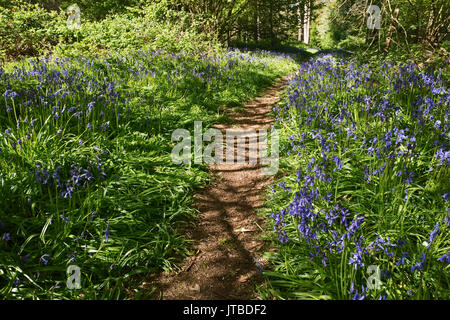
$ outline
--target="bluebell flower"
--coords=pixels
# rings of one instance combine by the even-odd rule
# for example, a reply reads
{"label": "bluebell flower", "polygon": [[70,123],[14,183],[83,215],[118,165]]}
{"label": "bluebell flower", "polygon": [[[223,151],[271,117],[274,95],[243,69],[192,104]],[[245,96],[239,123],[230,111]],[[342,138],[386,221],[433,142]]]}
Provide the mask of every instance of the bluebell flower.
{"label": "bluebell flower", "polygon": [[369,172],[368,166],[366,166],[368,165],[364,166],[364,178],[367,184],[369,184],[371,180],[371,178]]}
{"label": "bluebell flower", "polygon": [[71,222],[70,221],[69,219],[61,214],[60,217],[62,219],[67,223]]}
{"label": "bluebell flower", "polygon": [[391,277],[391,272],[390,274],[389,270],[381,270],[381,276],[386,279],[392,278]]}
{"label": "bluebell flower", "polygon": [[15,99],[16,96],[17,98],[18,94],[18,93],[14,91],[10,93],[9,96],[11,99]]}
{"label": "bluebell flower", "polygon": [[104,234],[105,242],[108,243],[110,234],[109,233],[109,221],[107,225],[107,226],[104,232]]}
{"label": "bluebell flower", "polygon": [[450,263],[450,250],[449,252],[444,254],[439,258],[438,259],[439,261],[443,263],[445,262]]}
{"label": "bluebell flower", "polygon": [[61,196],[64,198],[72,198],[74,190],[74,189],[70,184],[66,184],[65,187],[65,189],[61,191]]}
{"label": "bluebell flower", "polygon": [[404,180],[404,182],[406,185],[410,185],[412,184],[412,180],[415,175],[415,172],[409,172],[408,174],[408,178]]}
{"label": "bluebell flower", "polygon": [[405,201],[406,202],[408,198],[409,194],[408,196],[408,189],[405,189],[405,198],[404,196],[403,201]]}
{"label": "bluebell flower", "polygon": [[4,97],[8,97],[9,95],[11,91],[12,93],[12,90],[7,90],[1,95]]}
{"label": "bluebell flower", "polygon": [[80,240],[85,238],[84,233],[84,232],[83,230],[80,236],[80,237],[77,238],[72,241],[76,242]]}
{"label": "bluebell flower", "polygon": [[422,253],[421,257],[419,257],[419,262],[418,262],[414,265],[411,268],[411,272],[413,272],[417,270],[422,270],[424,266],[426,258],[425,253]]}
{"label": "bluebell flower", "polygon": [[352,283],[350,292],[351,296],[353,293],[352,300],[363,300],[365,299],[368,288],[369,287],[365,287],[362,285],[361,289],[361,293],[358,292],[358,290],[356,290],[355,291],[353,281]]}
{"label": "bluebell flower", "polygon": [[76,259],[76,253],[73,252],[69,257],[68,264],[69,262],[69,264],[74,262]]}
{"label": "bluebell flower", "polygon": [[449,200],[449,195],[450,193],[445,193],[442,197],[447,203]]}
{"label": "bluebell flower", "polygon": [[95,101],[93,101],[88,104],[88,109],[89,113],[92,112],[93,109],[95,105]]}
{"label": "bluebell flower", "polygon": [[51,256],[47,254],[43,254],[45,255],[41,256],[41,261],[45,264],[43,265],[47,265],[49,261],[45,258],[47,257],[51,257]]}
{"label": "bluebell flower", "polygon": [[334,171],[338,170],[342,168],[342,160],[340,159],[338,158],[340,157],[334,156],[332,158],[335,162],[335,168],[332,170]]}
{"label": "bluebell flower", "polygon": [[434,227],[433,231],[430,233],[428,245],[425,247],[428,249],[430,247],[434,240],[436,236],[439,232],[439,222],[437,222]]}
{"label": "bluebell flower", "polygon": [[253,259],[255,263],[257,268],[258,268],[258,273],[261,274],[263,273],[263,269],[259,262],[257,258],[255,258]]}
{"label": "bluebell flower", "polygon": [[[450,225],[450,216],[446,217],[443,218],[443,223],[446,223],[447,225]],[[450,210],[448,210],[448,209],[450,209],[450,208],[447,209],[447,211],[450,211]]]}
{"label": "bluebell flower", "polygon": [[398,131],[397,134],[396,144],[400,144],[408,137],[405,134],[405,130],[403,129],[402,129]]}
{"label": "bluebell flower", "polygon": [[402,252],[402,256],[396,263],[396,265],[403,265],[405,264],[405,260],[408,256],[409,258],[409,253],[407,252]]}
{"label": "bluebell flower", "polygon": [[440,129],[441,127],[441,121],[440,120],[436,120],[435,124],[434,125],[435,128]]}
{"label": "bluebell flower", "polygon": [[445,149],[443,148],[439,148],[436,153],[435,156],[435,158],[440,160],[440,161],[439,165],[443,165],[444,163],[447,165],[449,165],[450,163],[450,151],[445,151]]}
{"label": "bluebell flower", "polygon": [[364,266],[363,259],[363,255],[362,257],[363,251],[360,249],[362,248],[357,248],[357,251],[350,254],[352,255],[349,259],[348,265],[349,264],[353,264],[355,271],[358,267],[362,267]]}

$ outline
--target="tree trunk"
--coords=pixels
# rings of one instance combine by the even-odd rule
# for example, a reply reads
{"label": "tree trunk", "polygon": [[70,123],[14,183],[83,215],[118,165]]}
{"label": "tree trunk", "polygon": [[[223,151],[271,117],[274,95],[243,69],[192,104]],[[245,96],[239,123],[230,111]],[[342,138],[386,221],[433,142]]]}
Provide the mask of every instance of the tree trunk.
{"label": "tree trunk", "polygon": [[309,44],[310,38],[310,14],[311,6],[309,1],[308,0],[305,4],[304,19],[304,29],[303,27],[304,35],[303,33],[304,38],[304,42],[305,44]]}
{"label": "tree trunk", "polygon": [[300,7],[300,3],[298,3],[297,7],[298,25],[298,33],[297,38],[298,36],[298,42],[301,42],[302,40],[302,34],[303,16]]}

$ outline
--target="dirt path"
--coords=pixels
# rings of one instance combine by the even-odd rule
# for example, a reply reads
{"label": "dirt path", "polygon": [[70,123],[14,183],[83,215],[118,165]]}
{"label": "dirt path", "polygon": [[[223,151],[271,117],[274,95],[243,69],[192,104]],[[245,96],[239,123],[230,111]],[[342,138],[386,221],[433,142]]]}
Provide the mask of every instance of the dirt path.
{"label": "dirt path", "polygon": [[[190,300],[247,299],[253,299],[255,285],[263,280],[260,274],[255,257],[262,266],[263,262],[261,258],[265,244],[260,238],[261,232],[259,226],[265,223],[254,211],[261,207],[265,190],[273,180],[272,176],[263,175],[260,170],[261,165],[250,165],[247,160],[245,164],[228,164],[212,165],[210,169],[215,177],[212,183],[199,193],[196,197],[196,205],[200,212],[199,217],[199,222],[195,228],[186,232],[185,236],[192,240],[197,254],[186,259],[181,267],[181,271],[176,274],[162,273],[156,281],[157,290],[156,294],[161,298],[167,300],[185,299]],[[245,110],[230,114],[233,126],[227,125],[220,125],[214,126],[224,132],[227,128],[252,129],[269,129],[272,122],[270,115],[272,105],[278,101],[282,86],[287,82],[287,76],[268,89],[258,98],[244,105]],[[256,147],[251,143],[247,145],[250,150]]]}

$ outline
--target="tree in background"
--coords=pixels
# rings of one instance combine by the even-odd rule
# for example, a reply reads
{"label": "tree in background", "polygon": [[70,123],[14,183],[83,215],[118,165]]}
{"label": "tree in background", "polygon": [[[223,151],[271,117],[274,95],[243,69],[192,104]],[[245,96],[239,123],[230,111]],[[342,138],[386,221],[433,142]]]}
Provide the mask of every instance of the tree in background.
{"label": "tree in background", "polygon": [[[446,0],[382,0],[378,1],[370,0],[331,0],[329,4],[330,19],[319,23],[329,23],[328,31],[332,46],[366,49],[374,49],[387,52],[393,49],[411,53],[412,49],[422,46],[432,51],[442,49],[445,53],[448,49],[448,39],[450,20],[450,2]],[[380,29],[370,30],[367,26],[368,13],[367,8],[371,5],[377,5],[380,9],[381,25]]]}
{"label": "tree in background", "polygon": [[260,41],[264,42],[272,46],[277,45],[282,42],[297,41],[306,43],[310,43],[310,32],[315,13],[317,9],[323,6],[323,1],[307,0],[251,0],[246,3],[245,10],[242,11],[239,17],[234,23],[230,25],[230,33],[232,40],[236,40],[244,43]]}
{"label": "tree in background", "polygon": [[[147,7],[160,7],[158,15],[162,20],[167,19],[167,11],[179,12],[184,18],[184,27],[203,34],[212,41],[218,41],[224,45],[234,42],[246,44],[257,43],[273,47],[281,43],[301,42],[324,48],[338,47],[350,50],[376,50],[380,52],[400,51],[409,54],[424,48],[432,53],[437,51],[448,55],[449,47],[448,36],[450,29],[450,1],[445,0],[234,0],[112,0],[94,1],[90,0],[30,0],[25,3],[35,3],[47,10],[65,10],[71,3],[77,3],[81,9],[83,21],[100,21],[111,15],[129,12],[138,9],[143,11]],[[367,27],[368,9],[372,4],[380,7],[381,28],[372,30]],[[0,0],[0,8],[11,8],[24,1],[16,0]]]}

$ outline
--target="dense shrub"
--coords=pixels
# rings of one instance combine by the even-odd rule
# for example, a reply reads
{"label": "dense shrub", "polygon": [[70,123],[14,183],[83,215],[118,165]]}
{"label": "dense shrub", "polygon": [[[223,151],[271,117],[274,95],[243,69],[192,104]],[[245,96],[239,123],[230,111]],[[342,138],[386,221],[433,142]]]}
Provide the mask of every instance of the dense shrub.
{"label": "dense shrub", "polygon": [[99,21],[91,21],[84,18],[84,11],[81,12],[81,29],[69,29],[67,25],[67,19],[64,11],[47,11],[37,4],[33,5],[19,2],[15,7],[0,7],[0,61],[8,61],[30,56],[40,56],[50,53],[63,56],[73,56],[77,55],[92,56],[100,56],[110,53],[124,53],[133,51],[137,49],[162,50],[173,52],[185,52],[212,51],[218,48],[218,44],[211,40],[211,35],[196,32],[198,24],[187,13],[170,10],[165,3],[154,4],[141,8],[129,8],[126,12],[112,14]]}
{"label": "dense shrub", "polygon": [[16,59],[27,56],[37,56],[49,51],[58,44],[61,27],[64,23],[62,16],[54,12],[48,12],[38,5],[33,5],[20,3],[16,6],[10,8],[0,7],[0,61]]}

